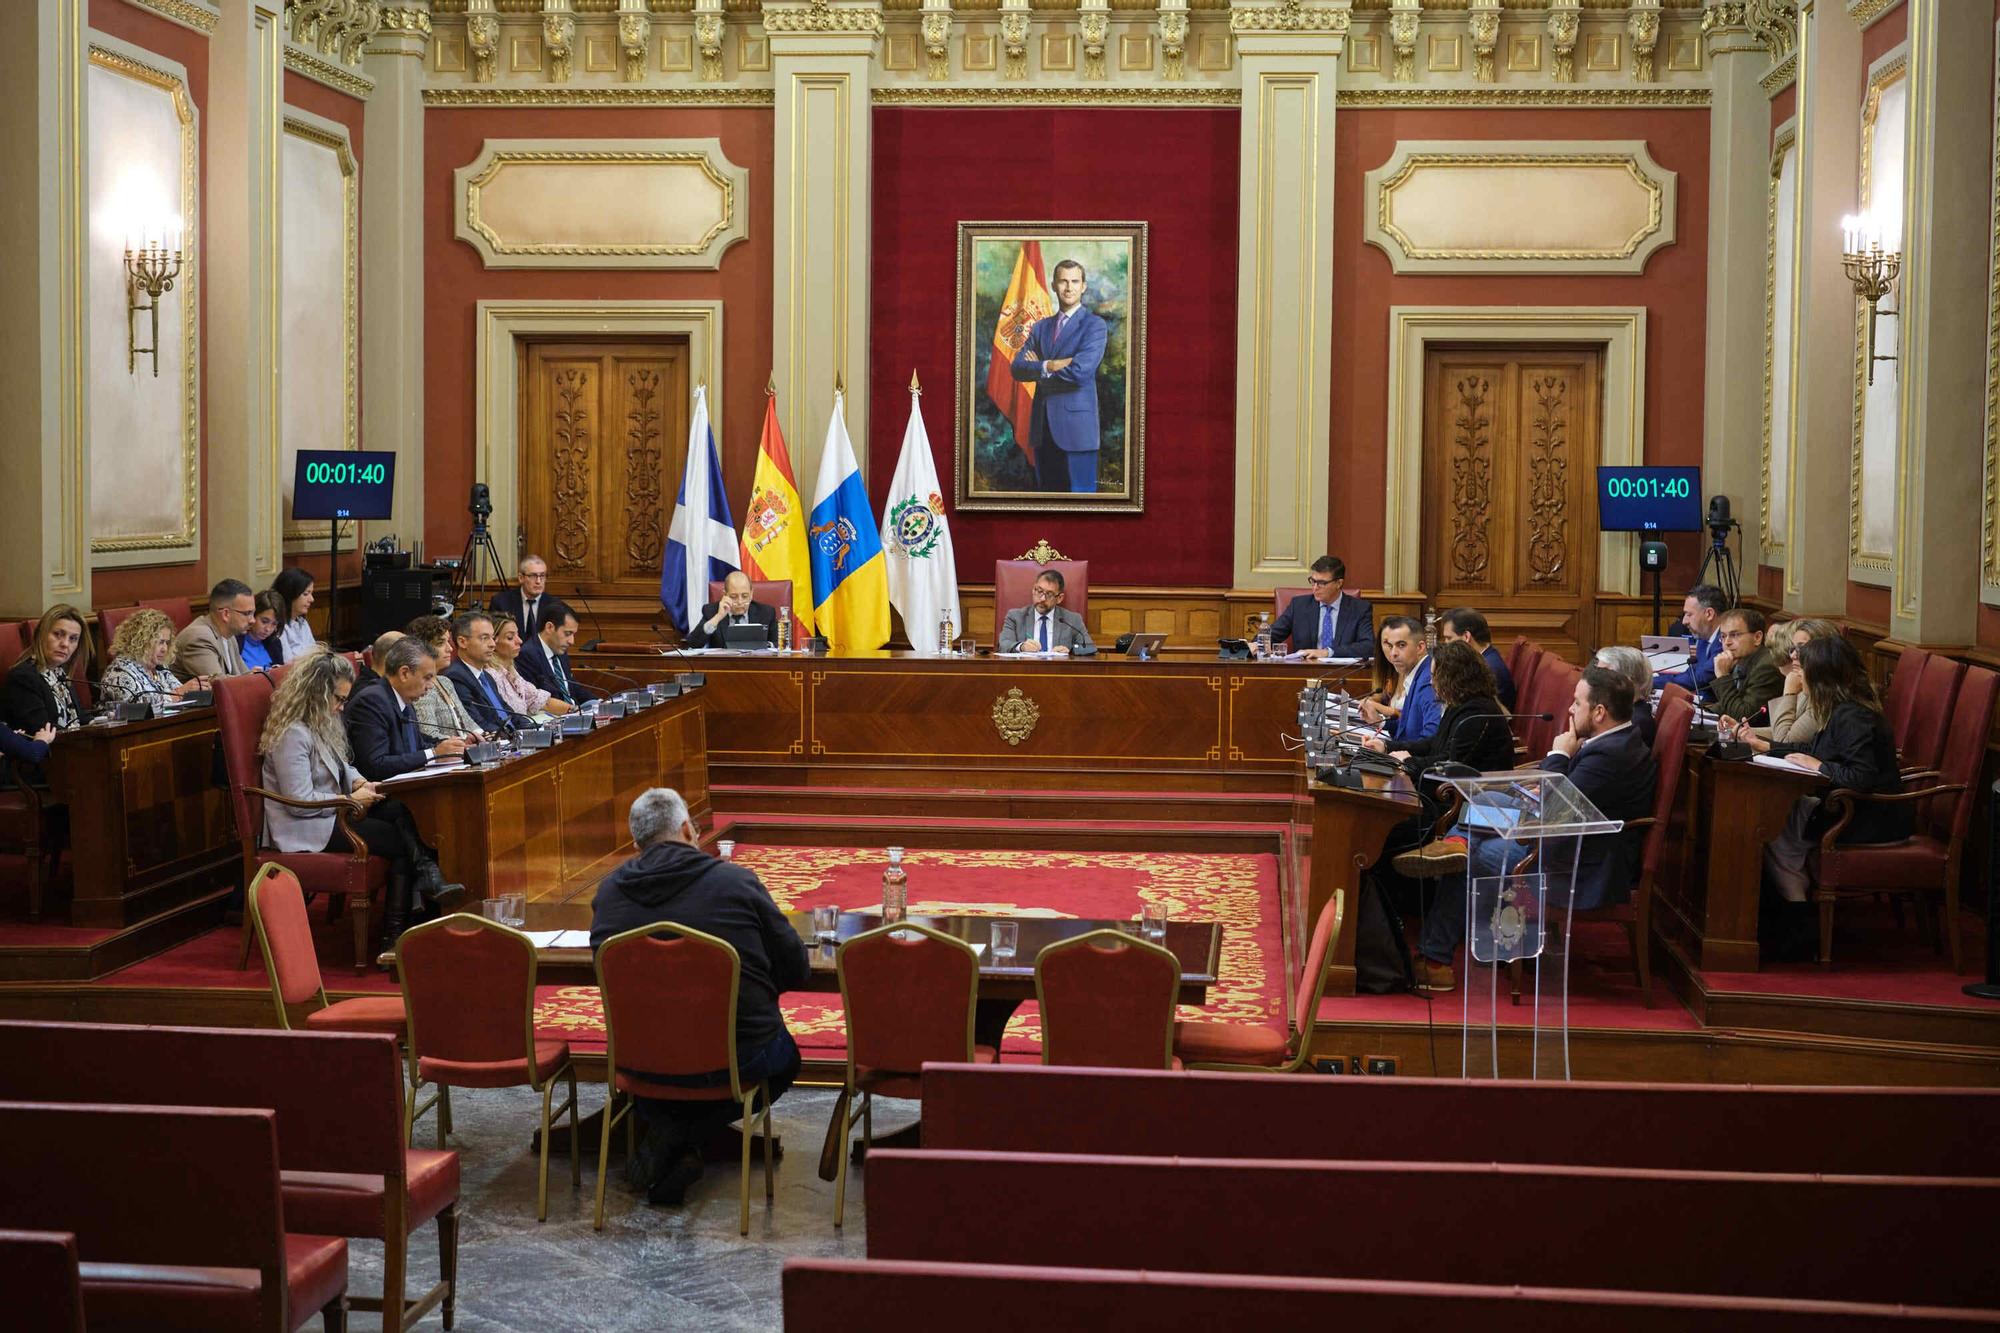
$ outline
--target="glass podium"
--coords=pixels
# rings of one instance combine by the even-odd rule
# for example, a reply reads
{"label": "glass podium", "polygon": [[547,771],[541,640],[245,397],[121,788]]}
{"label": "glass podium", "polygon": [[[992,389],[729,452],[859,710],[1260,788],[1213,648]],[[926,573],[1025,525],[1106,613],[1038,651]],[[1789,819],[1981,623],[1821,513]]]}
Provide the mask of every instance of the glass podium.
{"label": "glass podium", "polygon": [[[1463,980],[1462,1077],[1570,1078],[1568,1041],[1569,925],[1582,838],[1621,832],[1624,822],[1604,817],[1563,774],[1535,769],[1445,779],[1464,801],[1456,823],[1469,836],[1470,852],[1464,884],[1467,964]],[[1516,962],[1524,967],[1521,1023],[1510,1023],[1507,1031],[1526,1035],[1529,1059],[1524,1070],[1511,1055],[1502,1069],[1501,974]]]}

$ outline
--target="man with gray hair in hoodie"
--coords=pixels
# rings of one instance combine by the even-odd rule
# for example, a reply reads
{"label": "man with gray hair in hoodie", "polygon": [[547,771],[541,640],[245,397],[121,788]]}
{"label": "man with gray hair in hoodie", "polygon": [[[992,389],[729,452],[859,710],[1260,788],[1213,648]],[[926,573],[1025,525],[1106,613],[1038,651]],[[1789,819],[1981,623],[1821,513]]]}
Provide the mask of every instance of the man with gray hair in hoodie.
{"label": "man with gray hair in hoodie", "polygon": [[[779,994],[802,987],[810,975],[805,943],[752,871],[703,851],[683,797],[669,788],[652,788],[635,800],[628,819],[637,854],[601,880],[593,904],[591,943],[594,950],[623,932],[667,921],[723,939],[736,949],[741,965],[736,1021],[738,1068],[744,1085],[767,1082],[773,1102],[788,1089],[800,1070],[801,1056],[779,1010]],[[702,1172],[704,1143],[740,1115],[740,1107],[725,1095],[719,1099],[689,1101],[639,1097],[635,1108],[647,1130],[640,1150],[626,1166],[629,1181],[648,1190],[649,1202],[678,1205]],[[689,1076],[668,1076],[621,1067],[622,1071],[653,1082],[695,1087],[729,1087],[727,1069]]]}

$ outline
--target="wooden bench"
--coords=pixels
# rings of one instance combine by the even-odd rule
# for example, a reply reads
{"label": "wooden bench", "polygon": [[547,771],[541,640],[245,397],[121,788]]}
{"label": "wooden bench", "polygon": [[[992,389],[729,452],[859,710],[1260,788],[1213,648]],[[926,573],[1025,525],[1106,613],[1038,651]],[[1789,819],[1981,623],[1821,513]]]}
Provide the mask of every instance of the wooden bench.
{"label": "wooden bench", "polygon": [[15,1327],[49,1333],[85,1333],[75,1234],[67,1232],[0,1230],[0,1291],[4,1291],[8,1321]]}
{"label": "wooden bench", "polygon": [[1098,1333],[1111,1329],[1144,1329],[1148,1333],[1211,1333],[1219,1329],[1352,1328],[1377,1333],[1434,1333],[1447,1329],[1478,1329],[1482,1333],[1830,1333],[1913,1333],[1994,1327],[2000,1317],[1987,1312],[1834,1303],[1515,1287],[918,1262],[791,1259],[784,1264],[783,1281],[785,1333],[844,1333],[864,1327],[879,1333],[1013,1333],[1028,1326],[1040,1333]]}
{"label": "wooden bench", "polygon": [[342,1238],[286,1233],[279,1189],[276,1115],[271,1110],[0,1102],[0,1227],[70,1231],[77,1237],[84,1307],[91,1330],[290,1333],[319,1312],[329,1333],[343,1333],[349,1249]]}
{"label": "wooden bench", "polygon": [[1295,1077],[1228,1073],[1067,1069],[1058,1067],[937,1064],[923,1070],[923,1146],[1001,1151],[1425,1161],[1489,1161],[1674,1169],[2000,1177],[2000,1089],[1816,1087]]}
{"label": "wooden bench", "polygon": [[[276,1112],[286,1225],[295,1231],[384,1241],[384,1290],[403,1306],[405,1327],[440,1303],[449,1329],[455,1308],[459,1164],[457,1152],[405,1149],[403,1137],[403,1085],[396,1041],[387,1035],[0,1021],[0,1095],[28,1100],[272,1108]],[[414,1302],[404,1302],[409,1231],[434,1218],[438,1225],[440,1280]],[[354,1297],[349,1303],[356,1309],[385,1309],[381,1297]]]}
{"label": "wooden bench", "polygon": [[[2000,1268],[1991,1263],[1993,1218],[2000,1212],[2000,1180],[1665,1171],[1538,1165],[1299,1161],[990,1153],[950,1150],[878,1150],[867,1157],[868,1258],[1428,1281],[1444,1278],[1471,1283],[2000,1308]],[[1524,1137],[1564,1132],[1560,1125],[1521,1124],[1514,1131]]]}

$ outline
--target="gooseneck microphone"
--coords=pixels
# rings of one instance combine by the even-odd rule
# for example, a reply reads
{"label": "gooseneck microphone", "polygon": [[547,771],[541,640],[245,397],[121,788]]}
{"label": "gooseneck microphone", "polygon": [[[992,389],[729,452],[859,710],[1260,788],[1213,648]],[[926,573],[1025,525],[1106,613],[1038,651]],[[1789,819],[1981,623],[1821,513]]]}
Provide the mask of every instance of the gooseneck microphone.
{"label": "gooseneck microphone", "polygon": [[594,634],[597,636],[579,646],[579,651],[590,652],[597,650],[603,642],[601,623],[580,583],[575,586],[574,593],[592,619]]}

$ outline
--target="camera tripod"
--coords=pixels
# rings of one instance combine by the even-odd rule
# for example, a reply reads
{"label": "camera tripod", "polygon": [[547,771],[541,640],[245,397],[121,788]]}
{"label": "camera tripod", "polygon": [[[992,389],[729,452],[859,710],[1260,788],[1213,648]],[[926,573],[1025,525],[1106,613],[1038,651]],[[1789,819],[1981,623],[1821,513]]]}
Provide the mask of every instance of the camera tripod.
{"label": "camera tripod", "polygon": [[1740,587],[1737,564],[1727,544],[1728,532],[1733,528],[1740,528],[1740,521],[1730,519],[1721,522],[1711,521],[1708,526],[1711,537],[1711,542],[1696,577],[1696,583],[1712,583],[1723,592],[1729,606],[1735,606],[1738,602]]}
{"label": "camera tripod", "polygon": [[[496,585],[501,588],[507,587],[507,579],[485,518],[476,514],[458,568],[455,572],[451,592],[453,603],[466,609],[485,609],[490,589]],[[489,569],[492,579],[485,576]]]}

